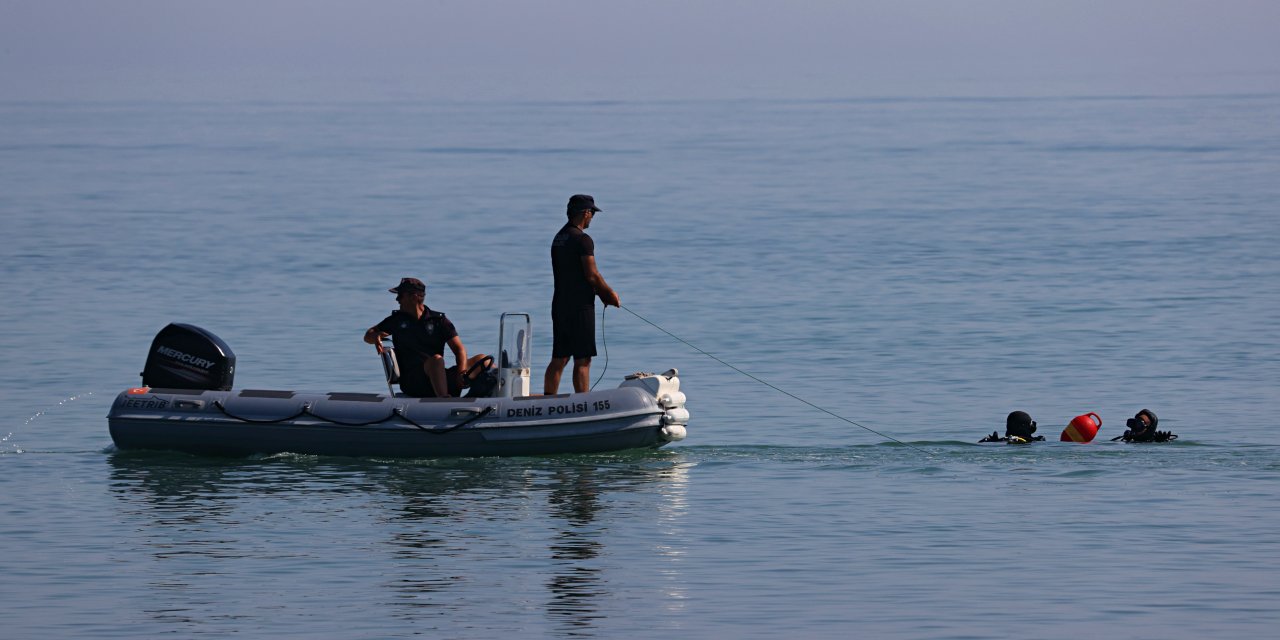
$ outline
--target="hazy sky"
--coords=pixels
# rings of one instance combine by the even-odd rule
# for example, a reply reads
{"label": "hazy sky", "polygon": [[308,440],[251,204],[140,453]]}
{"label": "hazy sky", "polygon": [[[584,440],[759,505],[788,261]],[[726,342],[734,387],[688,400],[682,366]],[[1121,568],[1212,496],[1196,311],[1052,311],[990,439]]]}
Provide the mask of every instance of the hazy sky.
{"label": "hazy sky", "polygon": [[1280,0],[474,0],[357,1],[313,0],[0,0],[0,99],[79,98],[385,98],[389,97],[579,99],[709,97],[848,97],[909,94],[1024,93],[1195,93],[1217,91],[1274,91],[1280,88]]}

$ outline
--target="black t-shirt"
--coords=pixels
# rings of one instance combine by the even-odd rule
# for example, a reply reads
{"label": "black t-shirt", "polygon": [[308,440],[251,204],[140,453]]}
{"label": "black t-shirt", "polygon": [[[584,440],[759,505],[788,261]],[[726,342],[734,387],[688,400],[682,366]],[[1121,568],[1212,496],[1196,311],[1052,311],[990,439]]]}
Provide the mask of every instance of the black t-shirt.
{"label": "black t-shirt", "polygon": [[560,308],[590,306],[594,305],[594,292],[586,277],[582,262],[583,256],[594,256],[594,243],[590,236],[571,223],[567,223],[554,237],[551,246],[551,255],[554,279],[553,307]]}
{"label": "black t-shirt", "polygon": [[443,355],[444,346],[449,340],[458,335],[452,322],[446,318],[444,314],[425,309],[422,317],[416,320],[409,314],[399,310],[394,311],[376,326],[379,331],[390,333],[393,339],[402,379],[413,382],[421,378],[425,380],[424,363],[427,358],[433,355]]}

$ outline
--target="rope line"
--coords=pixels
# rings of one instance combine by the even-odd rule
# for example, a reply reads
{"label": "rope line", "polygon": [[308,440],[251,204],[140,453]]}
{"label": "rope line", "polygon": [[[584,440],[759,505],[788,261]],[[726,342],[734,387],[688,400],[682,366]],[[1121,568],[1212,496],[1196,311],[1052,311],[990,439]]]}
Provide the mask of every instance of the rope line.
{"label": "rope line", "polygon": [[403,420],[416,427],[421,431],[435,435],[441,435],[461,428],[491,413],[495,410],[495,406],[489,405],[479,412],[458,424],[442,429],[433,429],[419,424],[411,419],[397,408],[394,412],[397,415]]}
{"label": "rope line", "polygon": [[424,426],[411,419],[398,407],[393,408],[391,412],[385,417],[364,422],[346,422],[322,416],[312,411],[309,403],[304,403],[296,414],[278,419],[257,419],[236,415],[227,410],[222,402],[217,400],[212,403],[222,413],[230,418],[247,423],[256,424],[280,424],[307,415],[322,421],[342,426],[359,427],[383,423],[397,417],[422,431],[437,435],[446,433],[456,430],[492,413],[495,409],[494,405],[487,406],[481,411],[458,424],[442,429],[436,429]]}
{"label": "rope line", "polygon": [[229,412],[220,400],[215,400],[212,404],[225,415],[233,419],[252,424],[277,424],[293,420],[307,414],[309,408],[305,403],[298,412],[293,415],[277,419],[258,419],[248,418],[236,415]]}
{"label": "rope line", "polygon": [[844,417],[774,385],[729,363],[681,338],[625,306],[619,306],[641,320],[692,349],[741,374],[761,384],[823,413],[919,452],[929,457],[934,457],[930,453],[893,437]]}
{"label": "rope line", "polygon": [[595,386],[603,379],[608,368],[609,360],[607,345],[607,336],[605,332],[605,317],[607,313],[608,305],[605,305],[601,313],[601,336],[604,348],[605,362],[602,370],[599,376],[591,386],[589,390],[594,390]]}
{"label": "rope line", "polygon": [[382,423],[388,421],[396,415],[395,409],[385,417],[363,422],[346,422],[326,417],[313,412],[309,403],[304,403],[296,414],[278,419],[254,419],[236,415],[231,413],[220,400],[213,402],[214,406],[219,409],[221,413],[233,419],[252,424],[278,424],[290,421],[303,416],[310,416],[321,421],[343,426],[358,427]]}
{"label": "rope line", "polygon": [[341,426],[357,427],[368,426],[385,422],[389,420],[396,415],[397,412],[395,408],[386,417],[364,422],[347,422],[325,417],[312,412],[309,405],[304,405],[303,409],[305,413],[319,420]]}

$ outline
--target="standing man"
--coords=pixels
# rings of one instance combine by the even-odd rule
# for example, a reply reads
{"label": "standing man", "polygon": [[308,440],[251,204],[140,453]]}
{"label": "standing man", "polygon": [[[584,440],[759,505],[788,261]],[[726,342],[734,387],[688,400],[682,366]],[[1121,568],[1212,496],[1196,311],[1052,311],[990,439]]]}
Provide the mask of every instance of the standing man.
{"label": "standing man", "polygon": [[[404,394],[413,397],[443,397],[458,396],[465,383],[462,378],[470,365],[487,356],[480,355],[468,360],[465,348],[452,322],[443,314],[425,307],[425,284],[418,279],[405,277],[396,287],[389,289],[395,295],[400,308],[365,332],[364,341],[375,346],[379,353],[383,353],[382,337],[393,336],[400,373],[400,387]],[[447,372],[444,366],[443,350],[446,345],[452,350],[457,364]]]}
{"label": "standing man", "polygon": [[577,194],[570,198],[567,207],[568,223],[553,237],[551,255],[554,278],[554,292],[552,304],[553,336],[552,357],[544,375],[544,395],[557,394],[562,373],[571,357],[574,362],[572,378],[575,392],[581,393],[589,390],[591,358],[596,355],[594,327],[594,300],[597,295],[604,305],[620,306],[620,297],[605,281],[597,269],[592,238],[585,233],[595,214],[601,211],[590,195]]}

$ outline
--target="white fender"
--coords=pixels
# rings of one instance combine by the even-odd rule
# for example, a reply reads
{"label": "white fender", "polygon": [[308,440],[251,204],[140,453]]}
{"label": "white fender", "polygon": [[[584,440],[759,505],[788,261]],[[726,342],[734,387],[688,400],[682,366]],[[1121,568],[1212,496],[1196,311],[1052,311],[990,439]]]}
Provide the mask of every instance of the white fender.
{"label": "white fender", "polygon": [[683,440],[687,436],[686,428],[682,425],[676,424],[673,424],[662,427],[661,434],[664,439],[670,442]]}

